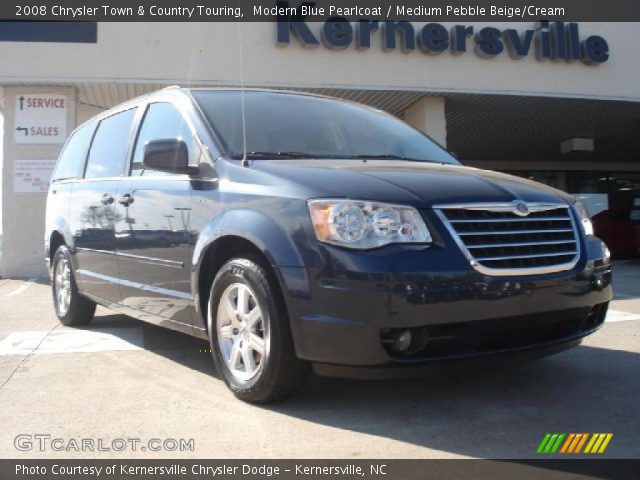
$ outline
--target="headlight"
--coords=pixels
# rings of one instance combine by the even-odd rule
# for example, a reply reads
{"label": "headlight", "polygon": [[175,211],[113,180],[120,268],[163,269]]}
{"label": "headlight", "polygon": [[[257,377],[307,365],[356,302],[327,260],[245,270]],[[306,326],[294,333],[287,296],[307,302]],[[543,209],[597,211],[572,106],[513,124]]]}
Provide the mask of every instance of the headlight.
{"label": "headlight", "polygon": [[378,247],[393,243],[428,243],[432,241],[430,233],[416,208],[372,202],[335,199],[336,200],[312,200],[308,202],[311,217],[318,241],[356,249],[366,249]]}
{"label": "headlight", "polygon": [[585,235],[592,235],[594,234],[592,222],[591,221],[587,210],[583,203],[579,199],[574,203],[573,207],[575,211],[582,226],[583,231]]}

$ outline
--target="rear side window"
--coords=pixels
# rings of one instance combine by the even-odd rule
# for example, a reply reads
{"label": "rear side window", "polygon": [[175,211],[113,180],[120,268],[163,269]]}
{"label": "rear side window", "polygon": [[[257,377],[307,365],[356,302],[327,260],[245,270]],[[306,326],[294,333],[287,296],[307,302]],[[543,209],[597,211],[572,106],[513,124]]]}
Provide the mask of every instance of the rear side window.
{"label": "rear side window", "polygon": [[52,177],[52,181],[78,178],[82,177],[85,163],[92,137],[96,126],[94,121],[78,129],[70,138],[66,144],[64,150],[62,151],[54,173]]}
{"label": "rear side window", "polygon": [[89,155],[85,174],[85,178],[95,178],[121,176],[129,143],[132,124],[135,113],[135,109],[131,109],[110,116],[101,121],[95,134]]}

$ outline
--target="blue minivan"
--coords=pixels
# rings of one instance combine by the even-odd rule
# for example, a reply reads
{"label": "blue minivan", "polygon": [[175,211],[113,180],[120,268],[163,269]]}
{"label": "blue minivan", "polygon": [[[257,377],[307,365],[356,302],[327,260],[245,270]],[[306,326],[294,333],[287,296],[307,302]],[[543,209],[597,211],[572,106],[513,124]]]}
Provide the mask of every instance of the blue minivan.
{"label": "blue minivan", "polygon": [[64,325],[89,324],[98,304],[149,322],[209,340],[216,366],[235,396],[250,402],[271,402],[300,388],[311,369],[322,375],[369,378],[411,375],[455,364],[542,356],[574,346],[602,325],[612,293],[609,251],[595,235],[585,207],[566,193],[514,176],[466,167],[422,133],[387,113],[357,104],[309,94],[253,89],[186,89],[171,87],[109,109],[76,129],[60,154],[48,195],[45,241],[56,314]]}

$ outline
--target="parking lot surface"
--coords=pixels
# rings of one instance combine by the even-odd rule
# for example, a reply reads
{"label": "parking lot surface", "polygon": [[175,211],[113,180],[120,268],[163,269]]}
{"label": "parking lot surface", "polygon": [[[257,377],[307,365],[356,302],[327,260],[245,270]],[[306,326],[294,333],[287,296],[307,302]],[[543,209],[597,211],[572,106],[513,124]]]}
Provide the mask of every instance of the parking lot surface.
{"label": "parking lot surface", "polygon": [[[99,308],[94,322],[88,328],[74,329],[59,325],[52,310],[48,279],[0,280],[0,457],[7,458],[446,458],[464,457],[535,458],[537,446],[546,432],[613,432],[605,458],[640,458],[640,444],[638,440],[640,384],[640,262],[620,261],[614,267],[615,296],[605,326],[576,349],[530,363],[489,370],[413,380],[363,382],[312,377],[303,393],[282,403],[258,407],[237,401],[216,374],[206,342],[160,328]],[[74,441],[89,438],[111,447],[114,439],[141,439],[136,451],[90,451],[74,448]],[[20,435],[46,435],[61,439],[59,451],[47,447],[41,452],[39,442],[17,450],[14,439]],[[192,451],[152,451],[147,439],[193,439]]]}

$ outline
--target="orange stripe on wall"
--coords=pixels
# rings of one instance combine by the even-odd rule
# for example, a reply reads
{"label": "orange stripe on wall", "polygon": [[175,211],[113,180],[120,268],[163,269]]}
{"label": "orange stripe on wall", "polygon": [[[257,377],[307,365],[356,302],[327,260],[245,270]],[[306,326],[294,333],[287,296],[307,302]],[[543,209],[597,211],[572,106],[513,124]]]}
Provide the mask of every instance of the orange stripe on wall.
{"label": "orange stripe on wall", "polygon": [[567,450],[569,446],[575,437],[576,434],[574,433],[570,433],[567,439],[564,443],[560,451],[560,453],[566,453]]}
{"label": "orange stripe on wall", "polygon": [[574,439],[568,450],[568,453],[574,453],[574,450],[580,439],[582,434],[576,434]]}

